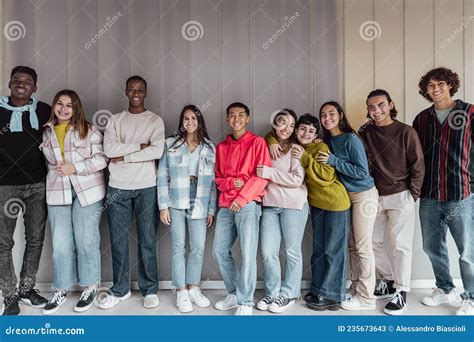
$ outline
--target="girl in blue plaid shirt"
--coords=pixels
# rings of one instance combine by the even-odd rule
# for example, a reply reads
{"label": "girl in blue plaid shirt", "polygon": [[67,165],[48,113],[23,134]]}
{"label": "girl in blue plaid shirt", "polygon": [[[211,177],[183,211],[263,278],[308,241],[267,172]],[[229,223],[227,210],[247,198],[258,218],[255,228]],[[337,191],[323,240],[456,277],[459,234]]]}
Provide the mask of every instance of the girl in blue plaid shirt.
{"label": "girl in blue plaid shirt", "polygon": [[[193,303],[199,307],[210,307],[210,301],[203,295],[199,286],[201,277],[206,236],[206,227],[210,227],[214,220],[216,204],[215,171],[215,147],[209,138],[202,112],[195,105],[187,105],[182,109],[176,134],[166,140],[164,153],[159,163],[158,176],[158,203],[160,211],[160,219],[163,224],[170,225],[172,242],[172,282],[177,291],[177,300],[176,304],[179,311],[184,313],[193,311]],[[188,227],[190,243],[190,250],[186,264],[185,256],[186,250],[186,222]]]}

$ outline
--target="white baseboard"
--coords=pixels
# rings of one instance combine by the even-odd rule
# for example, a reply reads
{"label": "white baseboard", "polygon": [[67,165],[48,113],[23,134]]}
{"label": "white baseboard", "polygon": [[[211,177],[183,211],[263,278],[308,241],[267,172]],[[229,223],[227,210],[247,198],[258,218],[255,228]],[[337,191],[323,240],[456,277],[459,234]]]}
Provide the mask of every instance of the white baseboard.
{"label": "white baseboard", "polygon": [[[411,281],[411,288],[416,289],[422,288],[426,288],[430,289],[435,287],[435,279],[415,279]],[[224,282],[221,280],[209,280],[201,282],[202,289],[220,290],[224,290],[225,288]],[[35,286],[41,291],[52,291],[52,283],[39,283]],[[172,282],[170,281],[160,281],[159,286],[160,290],[168,290],[173,289]],[[302,289],[310,289],[310,280],[302,280]],[[257,281],[256,289],[264,289],[264,281]],[[462,287],[462,283],[461,279],[454,279],[454,284],[458,287]],[[111,287],[113,282],[104,282],[100,284],[103,287]],[[132,281],[132,290],[138,290],[138,285],[136,281]],[[80,287],[76,287],[74,290],[80,291]]]}

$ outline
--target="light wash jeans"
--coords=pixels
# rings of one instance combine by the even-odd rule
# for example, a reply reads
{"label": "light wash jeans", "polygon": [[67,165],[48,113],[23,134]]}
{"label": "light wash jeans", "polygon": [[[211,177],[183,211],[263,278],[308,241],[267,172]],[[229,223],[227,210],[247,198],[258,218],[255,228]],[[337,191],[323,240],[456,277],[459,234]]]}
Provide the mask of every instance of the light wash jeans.
{"label": "light wash jeans", "polygon": [[101,277],[100,234],[99,228],[101,216],[102,202],[101,201],[82,207],[76,194],[73,189],[72,194],[73,203],[70,205],[48,205],[48,216],[51,227],[53,253],[52,257],[53,261],[53,286],[57,289],[62,289],[66,290],[79,283],[80,286],[87,286],[100,283]]}
{"label": "light wash jeans", "polygon": [[[227,208],[220,208],[217,217],[214,240],[213,251],[214,258],[217,262],[227,290],[231,294],[236,294],[238,304],[253,306],[253,297],[256,285],[257,274],[256,257],[258,244],[259,226],[259,221],[261,214],[261,207],[259,203],[251,201],[237,213],[233,213]],[[231,249],[238,236],[240,240],[241,260],[241,268],[239,272],[232,254]]]}
{"label": "light wash jeans", "polygon": [[455,288],[450,272],[448,250],[446,240],[448,228],[451,233],[460,255],[459,260],[460,271],[464,289],[463,297],[466,298],[474,299],[474,224],[473,220],[474,212],[474,194],[471,197],[460,201],[440,201],[425,198],[421,199],[420,210],[420,216],[423,244],[423,248],[429,257],[431,262],[436,280],[436,286],[441,289],[446,293],[448,293]]}
{"label": "light wash jeans", "polygon": [[[179,209],[169,208],[171,219],[172,260],[172,283],[175,288],[183,288],[187,285],[197,285],[201,282],[201,277],[206,237],[206,219],[192,219],[191,217],[194,207],[197,189],[197,180],[191,180],[190,192],[191,204],[189,209]],[[186,252],[186,223],[188,224],[188,228],[190,244],[190,248],[186,267],[186,260],[185,256]]]}
{"label": "light wash jeans", "polygon": [[[292,299],[300,297],[301,293],[301,285],[303,262],[301,247],[303,237],[308,217],[308,205],[307,202],[301,210],[294,209],[271,207],[263,207],[261,226],[261,247],[263,259],[265,286],[265,291],[266,295],[275,298],[279,295]],[[285,267],[285,280],[281,283],[281,271],[279,255],[282,235],[285,247],[284,249],[286,258]]]}

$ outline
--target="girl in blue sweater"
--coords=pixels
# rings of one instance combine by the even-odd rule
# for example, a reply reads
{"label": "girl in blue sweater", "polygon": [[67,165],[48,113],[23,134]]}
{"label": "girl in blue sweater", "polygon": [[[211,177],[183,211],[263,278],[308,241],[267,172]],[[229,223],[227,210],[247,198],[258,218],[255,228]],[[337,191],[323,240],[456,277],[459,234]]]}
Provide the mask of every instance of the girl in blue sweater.
{"label": "girl in blue sweater", "polygon": [[325,103],[321,106],[319,115],[323,130],[325,143],[329,146],[332,153],[320,153],[317,160],[322,163],[326,163],[334,167],[343,183],[348,190],[352,206],[352,225],[349,235],[350,273],[351,285],[347,299],[340,305],[345,310],[374,310],[376,306],[374,292],[376,279],[375,270],[375,261],[372,246],[372,236],[374,224],[378,208],[378,193],[373,180],[369,172],[368,162],[363,142],[351,127],[341,106],[337,102],[331,101]]}

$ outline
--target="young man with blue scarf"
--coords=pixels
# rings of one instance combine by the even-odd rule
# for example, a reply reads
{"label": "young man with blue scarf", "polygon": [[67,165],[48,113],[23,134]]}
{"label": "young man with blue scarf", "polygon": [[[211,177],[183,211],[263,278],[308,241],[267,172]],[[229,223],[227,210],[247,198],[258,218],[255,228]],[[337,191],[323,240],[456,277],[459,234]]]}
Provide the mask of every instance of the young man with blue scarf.
{"label": "young man with blue scarf", "polygon": [[[37,75],[34,69],[24,66],[18,66],[12,69],[9,85],[10,96],[0,96],[0,286],[4,300],[4,306],[3,315],[16,315],[20,313],[19,301],[38,308],[42,307],[48,302],[34,288],[42,250],[47,216],[47,210],[45,198],[45,182],[47,171],[42,152],[38,149],[42,139],[43,125],[47,122],[51,112],[51,107],[47,104],[39,101],[31,95],[37,90]],[[20,275],[20,283],[18,289],[12,256],[13,238],[19,212],[23,212],[26,242],[22,268]]]}

